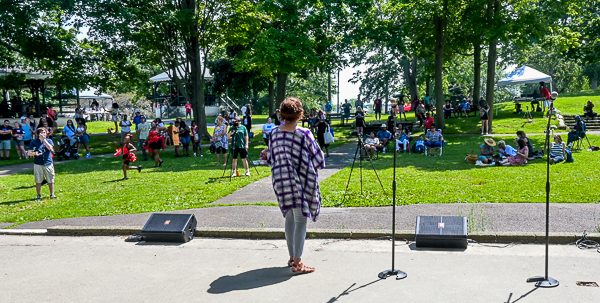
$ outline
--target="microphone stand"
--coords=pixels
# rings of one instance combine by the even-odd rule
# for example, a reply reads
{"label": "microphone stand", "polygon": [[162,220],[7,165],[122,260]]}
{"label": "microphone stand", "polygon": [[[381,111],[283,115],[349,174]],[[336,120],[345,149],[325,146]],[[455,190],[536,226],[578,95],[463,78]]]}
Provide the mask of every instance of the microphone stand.
{"label": "microphone stand", "polygon": [[[527,282],[536,282],[535,286],[538,287],[548,288],[555,287],[559,285],[559,281],[556,280],[548,276],[548,269],[549,247],[549,218],[550,184],[550,129],[551,119],[552,115],[549,113],[546,133],[547,163],[546,186],[546,233],[545,256],[545,275],[532,277],[527,279]],[[554,100],[552,97],[551,100],[549,112],[553,112],[554,105]]]}
{"label": "microphone stand", "polygon": [[[395,270],[395,225],[396,193],[396,166],[397,150],[395,146],[396,142],[393,142],[394,149],[393,172],[393,183],[392,187],[393,197],[392,228],[392,264],[391,269],[382,271],[377,275],[381,279],[386,279],[387,277],[395,275],[397,280],[399,280],[407,277],[407,273],[400,270]],[[397,119],[396,115],[394,115],[394,130],[393,140],[395,140],[395,135]]]}

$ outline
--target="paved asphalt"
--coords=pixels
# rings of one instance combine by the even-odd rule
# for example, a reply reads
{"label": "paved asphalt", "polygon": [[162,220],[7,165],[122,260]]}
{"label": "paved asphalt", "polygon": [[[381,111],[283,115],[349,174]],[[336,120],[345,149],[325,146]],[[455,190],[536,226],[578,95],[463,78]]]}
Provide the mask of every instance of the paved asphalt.
{"label": "paved asphalt", "polygon": [[544,274],[544,246],[531,244],[510,246],[503,248],[470,244],[466,250],[428,250],[416,248],[413,243],[396,242],[396,268],[408,273],[404,280],[395,280],[394,276],[382,281],[377,273],[391,268],[391,242],[387,240],[330,240],[310,239],[306,241],[303,257],[304,264],[317,268],[315,274],[295,275],[286,265],[288,254],[285,240],[242,240],[197,238],[185,244],[133,243],[124,242],[124,237],[78,237],[0,236],[0,302],[307,302],[383,302],[387,301],[410,302],[598,302],[600,288],[576,286],[576,281],[599,282],[600,254],[591,250],[581,250],[572,245],[550,245],[549,276],[561,282],[557,288],[536,288],[533,283],[526,283],[527,278]]}

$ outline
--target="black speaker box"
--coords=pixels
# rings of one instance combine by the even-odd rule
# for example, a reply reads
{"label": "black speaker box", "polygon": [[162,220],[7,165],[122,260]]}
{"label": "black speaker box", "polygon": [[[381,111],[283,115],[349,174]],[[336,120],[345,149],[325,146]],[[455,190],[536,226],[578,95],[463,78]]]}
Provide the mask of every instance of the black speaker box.
{"label": "black speaker box", "polygon": [[152,214],[142,230],[143,240],[149,242],[187,242],[194,238],[194,234],[197,226],[197,221],[194,214],[164,214]]}
{"label": "black speaker box", "polygon": [[417,247],[448,248],[467,248],[467,217],[451,216],[417,216],[415,240]]}

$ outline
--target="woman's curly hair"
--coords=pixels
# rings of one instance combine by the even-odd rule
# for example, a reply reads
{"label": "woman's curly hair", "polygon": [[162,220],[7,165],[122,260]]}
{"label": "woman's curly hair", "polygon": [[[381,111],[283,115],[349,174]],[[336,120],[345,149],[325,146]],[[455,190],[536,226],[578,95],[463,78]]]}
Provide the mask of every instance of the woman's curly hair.
{"label": "woman's curly hair", "polygon": [[298,120],[303,116],[304,112],[303,106],[301,102],[298,98],[293,97],[289,97],[282,102],[280,106],[280,115],[283,120],[290,122],[294,122]]}

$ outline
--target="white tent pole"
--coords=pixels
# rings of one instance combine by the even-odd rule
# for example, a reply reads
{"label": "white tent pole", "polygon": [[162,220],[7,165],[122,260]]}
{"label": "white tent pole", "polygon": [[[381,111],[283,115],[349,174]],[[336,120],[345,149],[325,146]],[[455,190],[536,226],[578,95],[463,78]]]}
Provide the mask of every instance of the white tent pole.
{"label": "white tent pole", "polygon": [[552,92],[553,91],[552,80],[550,82],[550,92]]}

